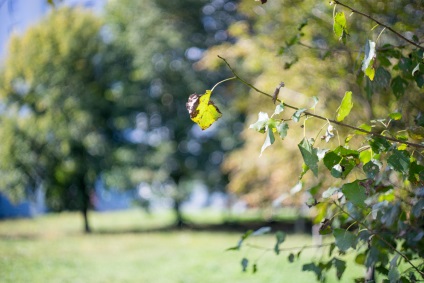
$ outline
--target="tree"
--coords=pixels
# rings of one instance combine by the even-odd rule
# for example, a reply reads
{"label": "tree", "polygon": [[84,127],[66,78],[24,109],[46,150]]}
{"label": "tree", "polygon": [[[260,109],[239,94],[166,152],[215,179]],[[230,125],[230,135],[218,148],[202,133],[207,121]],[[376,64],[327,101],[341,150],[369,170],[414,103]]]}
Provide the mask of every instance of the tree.
{"label": "tree", "polygon": [[52,210],[77,209],[83,213],[85,232],[91,232],[87,214],[91,203],[90,199],[96,183],[109,172],[113,172],[116,167],[129,164],[124,151],[131,150],[131,145],[123,132],[133,126],[134,112],[141,100],[131,88],[133,84],[127,75],[132,69],[130,53],[121,46],[116,46],[102,32],[102,22],[87,11],[67,8],[56,10],[41,22],[26,32],[23,37],[12,38],[9,54],[1,79],[0,97],[3,108],[1,119],[1,135],[4,139],[0,146],[1,187],[16,198],[23,197],[27,192],[42,188],[46,191],[47,203]]}
{"label": "tree", "polygon": [[[205,57],[203,64],[215,67],[221,64],[232,70],[235,79],[247,86],[269,104],[268,108],[252,99],[250,112],[260,119],[249,121],[250,129],[266,135],[261,137],[262,149],[272,153],[267,160],[246,162],[247,152],[251,152],[253,147],[260,148],[259,142],[249,134],[240,155],[245,157],[241,166],[235,157],[229,160],[236,188],[252,188],[260,195],[254,184],[263,184],[268,187],[278,186],[293,175],[282,172],[283,168],[291,172],[293,158],[284,158],[280,156],[293,156],[285,150],[276,153],[273,144],[277,135],[285,139],[284,146],[301,152],[297,154],[303,163],[296,172],[302,180],[311,176],[302,191],[310,197],[306,204],[314,211],[316,224],[320,224],[320,234],[329,235],[335,241],[329,244],[329,256],[303,266],[303,270],[314,272],[318,280],[325,280],[326,274],[332,267],[340,280],[348,263],[343,256],[349,252],[355,253],[355,261],[369,271],[367,277],[357,281],[375,280],[375,274],[391,282],[414,282],[424,278],[423,246],[424,222],[422,189],[424,185],[422,97],[424,81],[423,56],[424,48],[422,44],[423,28],[421,5],[416,1],[392,1],[388,3],[376,3],[357,1],[353,4],[333,0],[333,9],[315,1],[304,1],[293,9],[293,1],[269,1],[264,5],[247,1],[239,8],[255,18],[251,21],[236,23],[230,30],[237,39],[235,46],[228,44],[210,51],[213,57],[218,53],[225,58]],[[281,80],[288,86],[294,85],[303,92],[311,93],[325,103],[325,111],[316,107],[317,98],[309,101],[290,99],[289,95]],[[303,124],[296,145],[286,141],[301,120]],[[284,241],[284,233],[278,232],[274,251],[278,254],[284,250],[279,247]],[[248,231],[234,249],[239,250],[252,233]],[[260,174],[250,174],[258,162],[262,165]],[[248,259],[242,259],[243,270],[248,267]],[[295,259],[294,254],[289,254],[290,263]],[[283,71],[289,79],[281,78]],[[339,255],[333,252],[337,248]]]}
{"label": "tree", "polygon": [[[207,186],[210,191],[223,190],[225,179],[219,167],[225,152],[238,145],[237,135],[230,137],[233,125],[230,121],[237,120],[238,112],[221,120],[221,127],[213,127],[203,134],[197,126],[193,126],[186,111],[186,102],[189,95],[195,91],[204,89],[206,85],[216,80],[219,76],[196,71],[194,67],[205,48],[215,43],[215,34],[225,28],[225,21],[231,21],[232,9],[220,2],[208,6],[220,15],[219,20],[209,15],[208,21],[214,21],[214,28],[201,24],[205,17],[202,13],[202,8],[207,1],[111,1],[106,10],[107,27],[121,43],[128,46],[134,54],[134,65],[136,70],[132,75],[140,83],[139,94],[146,101],[139,110],[139,126],[134,134],[138,136],[139,151],[143,153],[144,167],[152,172],[150,183],[156,192],[164,192],[172,197],[177,218],[176,224],[180,226],[184,222],[181,210],[181,205],[191,191],[193,180],[199,180]],[[229,93],[221,100],[231,100]],[[224,144],[223,140],[225,136],[229,137]]]}

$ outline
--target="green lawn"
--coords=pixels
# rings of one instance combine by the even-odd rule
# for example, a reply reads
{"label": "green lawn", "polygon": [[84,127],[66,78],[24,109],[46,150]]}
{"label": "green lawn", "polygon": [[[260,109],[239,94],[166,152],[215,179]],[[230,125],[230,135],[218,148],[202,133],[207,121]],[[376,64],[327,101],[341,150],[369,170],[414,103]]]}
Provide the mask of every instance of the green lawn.
{"label": "green lawn", "polygon": [[[0,221],[0,282],[32,282],[91,282],[155,282],[162,283],[217,282],[221,283],[228,282],[314,282],[314,273],[301,271],[303,264],[321,256],[320,252],[315,249],[310,249],[303,252],[299,261],[290,264],[287,259],[288,254],[283,253],[278,256],[270,252],[264,253],[258,250],[245,248],[240,251],[224,251],[229,247],[234,246],[240,237],[239,233],[178,231],[162,232],[139,232],[145,229],[159,227],[172,221],[172,217],[168,214],[149,216],[138,210],[110,213],[91,213],[90,217],[94,231],[103,231],[86,236],[80,232],[82,226],[80,215],[72,213],[49,215],[32,219],[8,221]],[[306,235],[289,235],[282,247],[293,247],[312,244],[311,238]],[[352,278],[360,277],[363,273],[362,269],[353,263],[349,263],[341,282],[353,282]],[[245,273],[241,272],[240,260],[245,256],[252,261],[258,259],[258,271],[255,275],[250,271]],[[271,236],[260,236],[253,239],[255,244],[273,248],[274,240]],[[328,282],[336,282],[334,269],[329,276]]]}

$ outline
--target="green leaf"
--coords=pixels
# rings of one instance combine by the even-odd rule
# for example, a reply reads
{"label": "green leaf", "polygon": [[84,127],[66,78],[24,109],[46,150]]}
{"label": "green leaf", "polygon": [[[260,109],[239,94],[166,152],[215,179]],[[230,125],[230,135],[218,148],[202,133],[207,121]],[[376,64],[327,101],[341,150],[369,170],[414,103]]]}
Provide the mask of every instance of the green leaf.
{"label": "green leaf", "polygon": [[318,174],[318,162],[317,149],[313,148],[312,144],[310,143],[308,139],[304,138],[298,145],[299,148],[301,152],[303,159],[305,163],[314,174],[316,177]]}
{"label": "green leaf", "polygon": [[253,230],[249,230],[243,234],[238,242],[237,246],[233,247],[227,249],[227,251],[236,250],[240,250],[241,247],[244,241],[248,238],[253,234]]}
{"label": "green leaf", "polygon": [[274,138],[273,130],[269,128],[268,127],[266,138],[264,143],[261,149],[261,151],[260,155],[262,155],[263,151],[268,147],[272,145],[275,141],[275,136]]}
{"label": "green leaf", "polygon": [[422,198],[412,207],[411,212],[413,216],[417,218],[420,217],[421,214],[424,208],[424,198]]}
{"label": "green leaf", "polygon": [[335,241],[336,245],[342,252],[346,252],[350,247],[355,248],[356,244],[357,237],[352,233],[343,229],[338,228],[333,230],[333,236],[335,237]]}
{"label": "green leaf", "polygon": [[210,98],[211,94],[211,90],[206,90],[205,94],[202,95],[198,94],[191,94],[186,105],[188,111],[192,120],[199,125],[202,130],[204,130],[208,128],[219,119],[222,115],[219,109],[215,106],[214,102]]}
{"label": "green leaf", "polygon": [[359,180],[357,180],[351,183],[344,184],[341,189],[347,200],[353,203],[353,204],[357,206],[364,207],[365,205],[364,201],[365,201],[367,197],[365,189],[363,186],[359,185]]}
{"label": "green leaf", "polygon": [[282,122],[277,125],[276,129],[280,137],[283,139],[287,136],[287,132],[289,128],[288,124],[284,122]]}
{"label": "green leaf", "polygon": [[311,271],[315,273],[317,277],[318,280],[320,280],[322,275],[322,269],[314,263],[310,263],[308,264],[304,264],[302,268],[302,271]]}
{"label": "green leaf", "polygon": [[269,119],[269,117],[267,113],[263,112],[259,112],[258,117],[259,115],[257,122],[254,122],[256,123],[250,125],[249,128],[253,129],[261,133],[265,133],[267,124]]}
{"label": "green leaf", "polygon": [[[361,124],[358,128],[362,129],[368,132],[371,132],[372,128],[370,125],[365,124]],[[355,134],[362,135],[366,135],[366,133],[356,130],[355,133]]]}
{"label": "green leaf", "polygon": [[352,93],[353,92],[350,91],[346,92],[344,97],[338,110],[336,119],[339,123],[340,122],[344,120],[346,116],[348,116],[353,106],[352,97]]}
{"label": "green leaf", "polygon": [[403,151],[398,150],[394,150],[392,155],[388,158],[387,162],[393,169],[406,175],[408,174],[410,165],[410,159],[409,154],[407,151],[401,150]]}
{"label": "green leaf", "polygon": [[391,87],[393,92],[396,97],[396,98],[400,98],[404,93],[408,84],[408,82],[401,77],[400,76],[396,76],[392,81],[391,83]]}
{"label": "green leaf", "polygon": [[374,80],[375,74],[376,72],[373,65],[374,63],[374,59],[373,59],[364,72],[365,75],[372,81]]}
{"label": "green leaf", "polygon": [[361,254],[357,254],[355,258],[355,263],[359,264],[360,265],[364,265],[365,263],[366,255],[363,253],[359,253]]}
{"label": "green leaf", "polygon": [[359,157],[359,158],[363,165],[364,164],[369,163],[367,162],[371,161],[372,157],[372,153],[371,149],[369,149],[367,150],[361,151]]}
{"label": "green leaf", "polygon": [[390,113],[389,116],[390,119],[398,121],[397,120],[403,119],[402,118],[402,114],[397,112],[393,112],[395,113]]}
{"label": "green leaf", "polygon": [[373,179],[377,176],[380,171],[380,167],[375,163],[372,161],[368,161],[363,167],[363,169],[367,176],[367,178]]}
{"label": "green leaf", "polygon": [[374,152],[378,154],[383,153],[381,152],[386,152],[390,149],[391,145],[385,138],[379,137],[374,137],[369,143],[373,151]]}
{"label": "green leaf", "polygon": [[340,260],[336,258],[333,259],[333,264],[336,268],[336,275],[338,279],[339,280],[340,280],[343,274],[346,269],[346,262],[342,260]]}
{"label": "green leaf", "polygon": [[246,272],[248,266],[249,260],[247,258],[243,258],[241,261],[242,269],[243,272]]}
{"label": "green leaf", "polygon": [[274,252],[278,255],[280,251],[279,248],[280,245],[285,241],[286,235],[285,233],[281,231],[277,231],[276,236],[276,243],[274,247]]}
{"label": "green leaf", "polygon": [[288,261],[291,263],[295,262],[294,261],[295,256],[294,255],[293,253],[290,253],[288,257]]}
{"label": "green leaf", "polygon": [[400,279],[400,275],[397,267],[398,257],[399,259],[399,254],[396,254],[393,258],[390,263],[389,273],[388,274],[388,278],[390,282],[391,283],[396,283]]}
{"label": "green leaf", "polygon": [[348,34],[347,28],[345,15],[344,12],[338,12],[334,15],[334,19],[333,26],[334,33],[338,38],[343,40],[344,43],[345,41],[345,39]]}
{"label": "green leaf", "polygon": [[298,109],[297,112],[296,110],[292,117],[293,121],[295,122],[299,122],[301,114],[307,110],[306,108],[300,108],[302,109]]}

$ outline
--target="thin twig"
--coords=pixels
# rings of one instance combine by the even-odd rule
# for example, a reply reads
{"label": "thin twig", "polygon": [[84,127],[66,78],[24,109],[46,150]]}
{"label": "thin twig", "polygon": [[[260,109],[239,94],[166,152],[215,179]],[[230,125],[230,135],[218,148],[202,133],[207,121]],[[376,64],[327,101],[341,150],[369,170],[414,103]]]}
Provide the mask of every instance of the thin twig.
{"label": "thin twig", "polygon": [[359,11],[337,0],[333,0],[334,3],[342,6],[350,10],[354,13],[358,14],[367,18],[373,21],[381,26],[385,27],[385,28],[393,33],[400,38],[409,43],[422,50],[424,50],[424,47],[419,45],[411,40],[410,40],[389,26],[381,22],[369,15]]}
{"label": "thin twig", "polygon": [[[330,243],[315,245],[307,245],[300,247],[281,248],[278,249],[279,252],[289,251],[298,250],[308,249],[317,248],[321,248],[329,246],[334,244],[334,242]],[[272,248],[263,247],[261,246],[248,243],[247,242],[246,246],[251,248],[256,249],[267,251],[276,251],[274,250],[276,249]]]}
{"label": "thin twig", "polygon": [[391,250],[399,255],[403,258],[404,258],[406,262],[408,262],[411,266],[413,268],[424,278],[424,272],[420,271],[420,269],[414,265],[408,257],[400,251],[398,250],[391,244],[381,236],[377,233],[376,233],[365,224],[361,221],[355,218],[341,207],[336,201],[332,202],[344,213],[347,215],[367,230],[375,237],[376,237],[386,244]]}
{"label": "thin twig", "polygon": [[[306,111],[302,113],[307,116],[311,116],[323,120],[328,121],[334,124],[347,128],[367,134],[375,137],[379,137],[395,142],[408,145],[412,147],[424,149],[424,145],[405,141],[400,140],[395,138],[389,137],[376,133],[372,132],[347,124],[331,119]],[[218,55],[219,58],[223,60],[228,67],[236,78],[244,84],[259,93],[273,99],[273,96],[257,88],[240,77],[231,66],[226,59]],[[286,107],[297,111],[299,108],[288,104],[284,102],[277,98],[276,101],[280,102]]]}

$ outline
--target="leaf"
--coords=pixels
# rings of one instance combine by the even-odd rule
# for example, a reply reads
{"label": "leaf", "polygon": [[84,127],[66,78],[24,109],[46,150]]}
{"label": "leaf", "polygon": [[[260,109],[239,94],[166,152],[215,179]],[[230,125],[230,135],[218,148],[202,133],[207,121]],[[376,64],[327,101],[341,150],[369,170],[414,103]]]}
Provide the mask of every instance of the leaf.
{"label": "leaf", "polygon": [[268,147],[272,145],[275,141],[275,136],[274,138],[273,130],[268,128],[266,138],[264,143],[261,149],[261,151],[260,155],[262,155],[263,151]]}
{"label": "leaf", "polygon": [[241,261],[242,269],[243,272],[246,272],[248,266],[249,260],[247,258],[243,258]]}
{"label": "leaf", "polygon": [[310,143],[308,139],[304,138],[298,145],[299,148],[301,152],[303,159],[305,163],[314,174],[316,177],[318,174],[318,162],[317,149],[313,148],[312,144]]}
{"label": "leaf", "polygon": [[390,113],[389,116],[389,118],[396,121],[402,119],[402,114],[397,112],[393,112],[395,113]]}
{"label": "leaf", "polygon": [[266,126],[268,122],[269,118],[268,114],[263,112],[259,112],[258,117],[259,115],[257,122],[254,122],[256,123],[250,125],[249,128],[253,129],[261,133],[264,133],[266,129]]}
{"label": "leaf", "polygon": [[367,176],[367,178],[374,179],[378,174],[380,170],[380,168],[377,164],[372,161],[368,161],[363,167],[363,169]]}
{"label": "leaf", "polygon": [[280,137],[283,139],[287,136],[287,132],[289,128],[288,124],[284,122],[282,122],[277,125],[276,129]]}
{"label": "leaf", "polygon": [[332,232],[331,221],[331,220],[327,219],[327,218],[323,220],[319,229],[319,234],[322,235],[326,235],[331,233]]}
{"label": "leaf", "polygon": [[385,138],[379,137],[374,137],[369,143],[373,151],[374,152],[378,154],[383,152],[387,152],[390,149],[391,145]]}
{"label": "leaf", "polygon": [[343,229],[338,228],[333,230],[333,234],[335,238],[335,243],[338,248],[343,252],[346,252],[349,248],[353,247],[353,249],[356,245],[356,236],[352,233]]}
{"label": "leaf", "polygon": [[376,55],[375,47],[376,45],[374,41],[368,40],[365,46],[365,55],[364,59],[362,63],[362,71],[368,76],[371,81],[373,81],[375,73],[375,69],[374,69],[373,65]]}
{"label": "leaf", "polygon": [[317,277],[317,278],[319,281],[322,275],[322,269],[314,263],[310,263],[308,264],[304,264],[302,267],[302,271],[311,271],[315,273]]}
{"label": "leaf", "polygon": [[420,64],[422,63],[418,63],[415,67],[412,72],[412,76],[414,76],[416,72],[419,72],[420,70]]}
{"label": "leaf", "polygon": [[330,123],[329,125],[324,136],[325,141],[328,143],[332,137],[333,138],[335,136],[333,131],[334,129],[334,128]]}
{"label": "leaf", "polygon": [[367,197],[365,189],[363,186],[359,185],[359,180],[357,180],[351,183],[344,184],[341,189],[347,200],[353,203],[353,204],[357,206],[364,207],[365,205],[364,201],[365,201]]}
{"label": "leaf", "polygon": [[306,108],[300,108],[302,109],[298,109],[297,112],[296,110],[292,117],[293,121],[295,122],[299,122],[301,114],[307,110]]}
{"label": "leaf", "polygon": [[393,92],[396,97],[396,98],[400,98],[404,93],[408,84],[408,82],[401,77],[400,76],[396,76],[392,81],[391,83],[391,87]]}
{"label": "leaf", "polygon": [[241,247],[244,241],[253,234],[253,230],[249,230],[243,234],[238,242],[237,246],[233,247],[227,249],[227,251],[236,250],[240,250]]}
{"label": "leaf", "polygon": [[278,115],[279,114],[283,112],[284,110],[284,103],[281,103],[277,105],[275,109],[274,114]]}
{"label": "leaf", "polygon": [[339,122],[343,121],[344,120],[346,116],[348,116],[353,106],[352,97],[352,93],[353,92],[350,91],[346,92],[339,108],[337,114],[336,120]]}
{"label": "leaf", "polygon": [[388,158],[387,162],[393,169],[406,175],[408,174],[410,165],[410,161],[408,152],[403,150],[402,151],[398,150],[394,150],[392,155]]}
{"label": "leaf", "polygon": [[[371,132],[372,128],[370,125],[365,124],[361,124],[358,128],[362,129],[368,132]],[[361,131],[356,130],[355,133],[356,134],[361,135],[365,135],[367,134]]]}
{"label": "leaf", "polygon": [[373,59],[364,72],[367,77],[372,81],[373,81],[375,76],[376,72],[373,65],[374,63],[374,59]]}
{"label": "leaf", "polygon": [[319,98],[317,96],[313,96],[313,104],[311,108],[309,109],[314,110],[319,101]]}
{"label": "leaf", "polygon": [[279,248],[280,245],[285,241],[286,235],[285,233],[281,231],[277,231],[276,236],[276,243],[274,247],[274,252],[278,255],[280,251]]}
{"label": "leaf", "polygon": [[343,274],[346,269],[346,262],[342,260],[340,260],[336,258],[334,258],[333,261],[333,263],[336,268],[336,275],[339,280],[340,280]]}
{"label": "leaf", "polygon": [[345,39],[348,34],[346,23],[346,20],[344,12],[338,12],[334,15],[333,28],[334,34],[345,43]]}
{"label": "leaf", "polygon": [[340,191],[340,189],[336,187],[331,187],[322,193],[322,197],[325,199],[326,198],[328,198],[335,194],[335,193]]}
{"label": "leaf", "polygon": [[262,227],[255,231],[250,235],[254,236],[259,236],[270,232],[271,231],[271,227],[267,226],[266,227]]}
{"label": "leaf", "polygon": [[295,257],[293,253],[290,253],[288,257],[288,261],[291,263],[295,262],[294,261],[294,257]]}
{"label": "leaf", "polygon": [[400,275],[398,270],[397,268],[397,264],[399,256],[399,254],[396,254],[393,258],[390,263],[389,273],[388,274],[388,278],[390,282],[391,283],[396,283],[400,279]]}
{"label": "leaf", "polygon": [[211,90],[207,90],[205,94],[202,95],[198,94],[191,94],[186,105],[186,107],[189,113],[192,120],[199,125],[202,130],[204,130],[208,128],[219,119],[223,115],[220,111],[210,99],[211,94]]}

